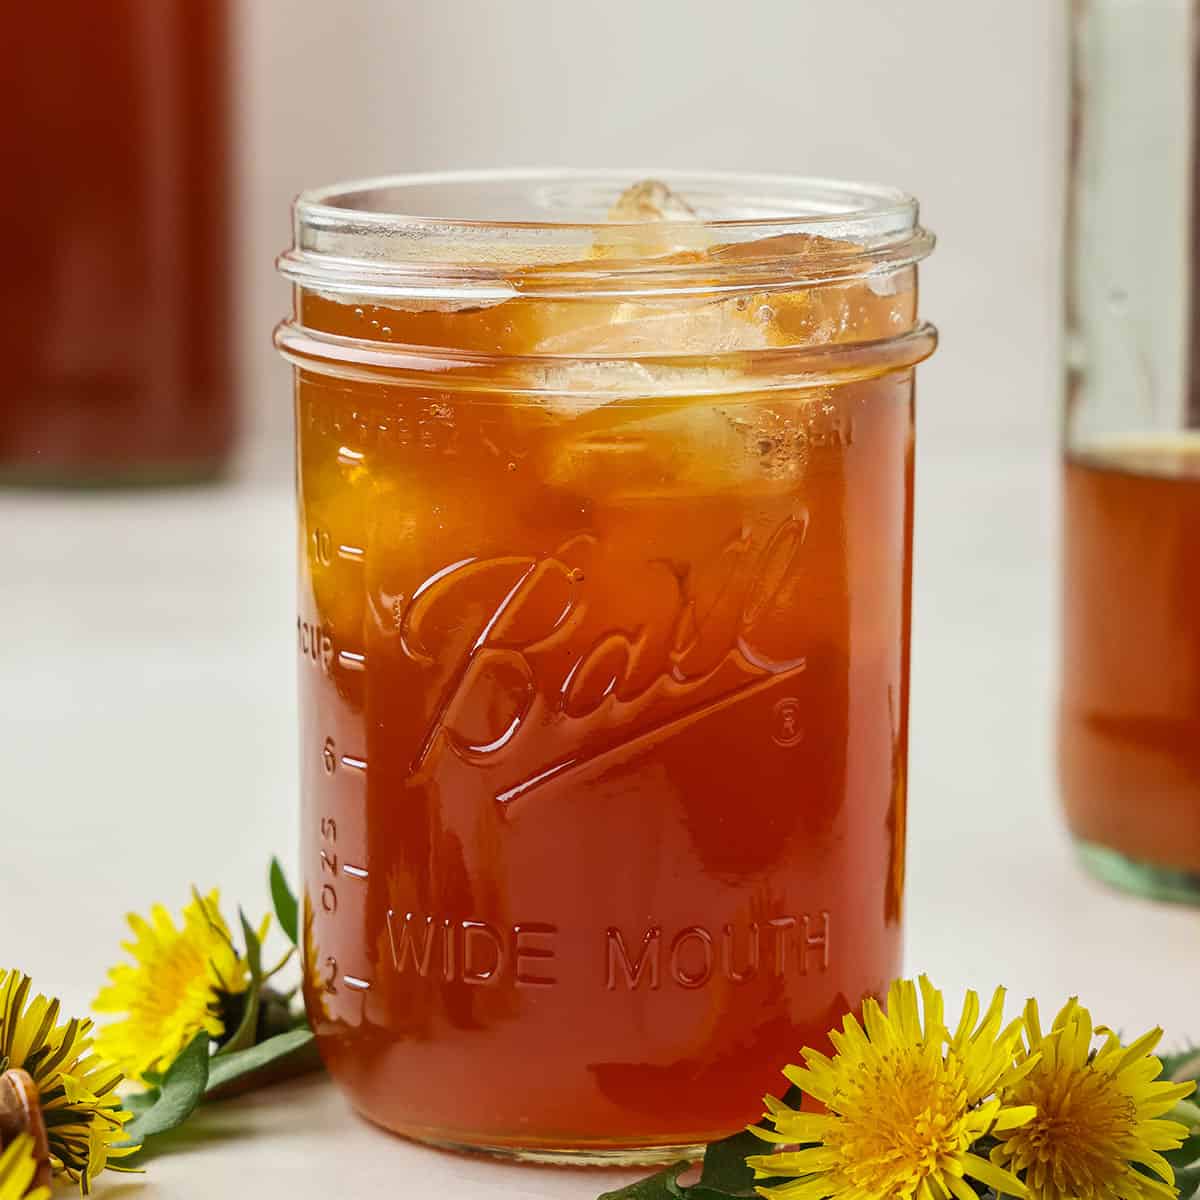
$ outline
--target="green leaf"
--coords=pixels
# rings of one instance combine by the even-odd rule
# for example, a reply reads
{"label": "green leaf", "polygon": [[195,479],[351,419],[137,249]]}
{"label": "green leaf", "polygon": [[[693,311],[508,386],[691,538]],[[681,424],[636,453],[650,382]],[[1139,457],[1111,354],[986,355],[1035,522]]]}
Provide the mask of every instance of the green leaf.
{"label": "green leaf", "polygon": [[603,1194],[598,1200],[736,1200],[731,1194],[719,1189],[700,1184],[685,1186],[678,1182],[679,1176],[693,1164],[686,1162],[678,1162],[655,1174],[620,1189]]}
{"label": "green leaf", "polygon": [[773,1148],[746,1129],[727,1138],[712,1143],[707,1147],[703,1161],[700,1183],[733,1196],[749,1196],[754,1194],[754,1173],[746,1163],[747,1155],[769,1153]]}
{"label": "green leaf", "polygon": [[1170,1165],[1177,1171],[1197,1164],[1200,1160],[1200,1135],[1193,1135],[1186,1138],[1178,1149],[1164,1152],[1164,1156]]}
{"label": "green leaf", "polygon": [[218,1049],[216,1057],[222,1057],[248,1049],[254,1045],[256,1036],[262,984],[261,944],[256,932],[247,919],[243,911],[239,908],[239,916],[245,941],[245,955],[250,974],[250,980],[245,994],[246,1000],[240,1023],[234,1034]]}
{"label": "green leaf", "polygon": [[1182,1170],[1177,1170],[1175,1174],[1175,1184],[1178,1189],[1180,1200],[1191,1200],[1195,1197],[1200,1186],[1200,1163]]}
{"label": "green leaf", "polygon": [[[679,1184],[679,1177],[690,1164],[681,1162],[623,1188],[602,1195],[598,1200],[739,1200],[756,1195],[754,1173],[746,1164],[747,1155],[771,1152],[769,1145],[745,1129],[707,1145],[699,1182],[691,1187]],[[799,1108],[802,1097],[801,1090],[791,1085],[781,1099],[791,1107]],[[769,1118],[764,1117],[759,1125],[764,1128],[773,1127]],[[774,1180],[760,1179],[757,1186],[770,1186]]]}
{"label": "green leaf", "polygon": [[[770,1153],[772,1147],[746,1128],[708,1146],[703,1161],[700,1184],[733,1196],[754,1196],[755,1183],[753,1170],[745,1164],[747,1156]],[[800,1108],[803,1093],[794,1085],[789,1087],[781,1099],[792,1108]],[[757,1125],[761,1128],[773,1128],[773,1123],[765,1116]],[[769,1180],[759,1182],[769,1185]]]}
{"label": "green leaf", "polygon": [[158,1101],[160,1094],[160,1087],[154,1086],[142,1092],[127,1095],[121,1098],[121,1107],[137,1116],[151,1108]]}
{"label": "green leaf", "polygon": [[245,941],[247,964],[250,970],[252,983],[261,983],[262,977],[262,949],[260,940],[256,931],[247,919],[243,910],[239,908],[239,917]]}
{"label": "green leaf", "polygon": [[210,1038],[205,1031],[195,1037],[166,1071],[156,1097],[124,1128],[130,1142],[143,1142],[148,1138],[175,1128],[191,1114],[199,1103],[206,1089],[209,1074]]}
{"label": "green leaf", "polygon": [[688,1195],[677,1182],[679,1175],[692,1164],[682,1161],[671,1165],[653,1175],[619,1189],[602,1194],[597,1200],[677,1200]]}
{"label": "green leaf", "polygon": [[320,1060],[315,1051],[315,1041],[311,1030],[305,1028],[279,1034],[247,1049],[221,1055],[213,1059],[208,1079],[207,1098],[221,1098],[312,1070],[320,1066]]}
{"label": "green leaf", "polygon": [[275,913],[281,929],[294,946],[298,941],[298,903],[296,897],[290,888],[279,860],[276,856],[271,862],[270,871],[270,887]]}

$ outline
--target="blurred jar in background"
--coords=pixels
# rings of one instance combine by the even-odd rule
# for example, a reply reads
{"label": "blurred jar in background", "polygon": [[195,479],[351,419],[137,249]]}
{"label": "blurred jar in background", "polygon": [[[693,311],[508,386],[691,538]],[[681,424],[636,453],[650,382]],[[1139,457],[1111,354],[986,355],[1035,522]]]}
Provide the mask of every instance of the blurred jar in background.
{"label": "blurred jar in background", "polygon": [[1200,902],[1200,299],[1195,288],[1200,261],[1200,161],[1197,155],[1197,5],[1176,0],[1075,0],[1071,7],[1073,39],[1071,159],[1067,239],[1068,265],[1067,386],[1064,431],[1065,462],[1063,655],[1059,742],[1060,780],[1068,819],[1088,868],[1108,881],[1148,895]]}
{"label": "blurred jar in background", "polygon": [[66,0],[58,5],[18,5],[5,21],[6,49],[0,72],[0,155],[6,178],[0,192],[0,226],[4,234],[4,268],[0,275],[0,480],[55,483],[170,482],[219,475],[231,450],[235,414],[231,355],[229,5],[223,0]]}

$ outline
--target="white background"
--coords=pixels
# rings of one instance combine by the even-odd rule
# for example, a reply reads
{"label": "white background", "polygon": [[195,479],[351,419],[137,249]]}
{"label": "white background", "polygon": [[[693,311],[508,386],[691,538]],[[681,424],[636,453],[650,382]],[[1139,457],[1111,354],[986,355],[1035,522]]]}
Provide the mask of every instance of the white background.
{"label": "white background", "polygon": [[353,0],[341,4],[257,0],[242,5],[243,218],[242,275],[244,355],[258,422],[277,444],[289,437],[285,376],[273,358],[267,334],[287,303],[286,289],[272,278],[271,259],[289,239],[287,204],[300,188],[373,174],[472,166],[521,165],[710,167],[823,175],[892,183],[916,194],[941,245],[925,271],[924,310],[943,333],[943,352],[924,372],[921,432],[930,448],[952,445],[975,451],[1000,443],[1047,447],[1055,429],[1058,253],[1057,214],[1063,171],[1062,37],[1059,0],[618,0]]}
{"label": "white background", "polygon": [[[1003,983],[1053,1004],[1078,990],[1100,1019],[1135,1033],[1161,1020],[1175,1044],[1199,1033],[1196,915],[1121,898],[1086,881],[1074,867],[1057,813],[1051,758],[1056,643],[1058,232],[1064,140],[1061,6],[1049,0],[603,0],[344,0],[245,0],[239,11],[240,333],[249,440],[242,480],[233,487],[196,493],[0,496],[0,814],[0,959],[83,1009],[115,955],[124,911],[160,900],[178,907],[191,880],[261,910],[269,854],[295,858],[296,814],[289,377],[269,343],[288,298],[271,265],[289,237],[288,202],[300,187],[391,171],[511,164],[654,164],[827,174],[899,184],[916,193],[941,245],[923,269],[923,311],[943,332],[940,352],[921,369],[910,831],[909,969],[928,971],[951,992]],[[290,1196],[397,1194],[419,1179],[432,1195],[590,1196],[603,1185],[572,1175],[491,1170],[428,1155],[358,1126],[326,1088],[307,1086],[287,1102],[267,1097],[206,1119],[209,1132],[249,1119],[265,1137],[190,1149],[159,1161],[143,1197],[259,1194],[268,1181]],[[347,1190],[348,1155],[359,1183]]]}

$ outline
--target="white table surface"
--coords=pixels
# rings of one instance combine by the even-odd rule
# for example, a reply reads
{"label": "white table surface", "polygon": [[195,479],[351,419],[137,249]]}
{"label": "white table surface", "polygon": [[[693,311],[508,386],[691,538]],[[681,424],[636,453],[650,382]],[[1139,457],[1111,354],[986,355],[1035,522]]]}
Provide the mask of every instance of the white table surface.
{"label": "white table surface", "polygon": [[[266,907],[265,866],[272,852],[291,859],[297,836],[293,690],[292,500],[282,483],[244,482],[221,489],[127,495],[0,493],[0,798],[0,964],[27,969],[40,987],[82,1011],[117,953],[124,912],[160,900],[178,908],[192,880],[260,912]],[[952,992],[1005,982],[1020,999],[1032,992],[1050,1006],[1078,992],[1100,1020],[1133,1033],[1160,1022],[1174,1045],[1200,1034],[1200,913],[1120,897],[1090,882],[1075,868],[1057,813],[1052,770],[1057,482],[1050,455],[981,450],[970,455],[924,454],[919,462],[907,963]],[[618,1173],[517,1167],[435,1153],[383,1134],[354,1118],[325,1079],[315,1078],[207,1108],[143,1179],[108,1178],[99,1196],[209,1200],[213,1197],[536,1197],[589,1199],[624,1178]]]}

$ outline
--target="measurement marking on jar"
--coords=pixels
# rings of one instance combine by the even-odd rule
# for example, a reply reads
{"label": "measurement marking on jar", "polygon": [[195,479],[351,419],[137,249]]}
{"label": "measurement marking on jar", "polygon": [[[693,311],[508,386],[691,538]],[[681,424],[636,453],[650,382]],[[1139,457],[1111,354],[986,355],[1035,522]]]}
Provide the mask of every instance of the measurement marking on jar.
{"label": "measurement marking on jar", "polygon": [[343,754],[340,759],[342,766],[361,772],[366,772],[367,768],[367,762],[365,759],[353,756],[347,754]]}
{"label": "measurement marking on jar", "polygon": [[346,670],[357,671],[363,671],[366,667],[366,658],[365,654],[343,650],[338,652],[337,659],[338,665]]}
{"label": "measurement marking on jar", "polygon": [[342,445],[338,450],[337,457],[338,461],[345,465],[359,465],[364,461],[365,457],[364,453],[356,451]]}
{"label": "measurement marking on jar", "polygon": [[368,877],[368,870],[364,868],[348,863],[343,863],[342,868],[342,873],[351,878],[358,880],[366,880]]}
{"label": "measurement marking on jar", "polygon": [[351,989],[361,991],[368,991],[372,986],[371,982],[367,980],[347,974],[343,974],[342,979],[344,984]]}
{"label": "measurement marking on jar", "polygon": [[361,547],[348,544],[339,544],[337,548],[337,555],[344,560],[362,563],[365,559],[365,549]]}

